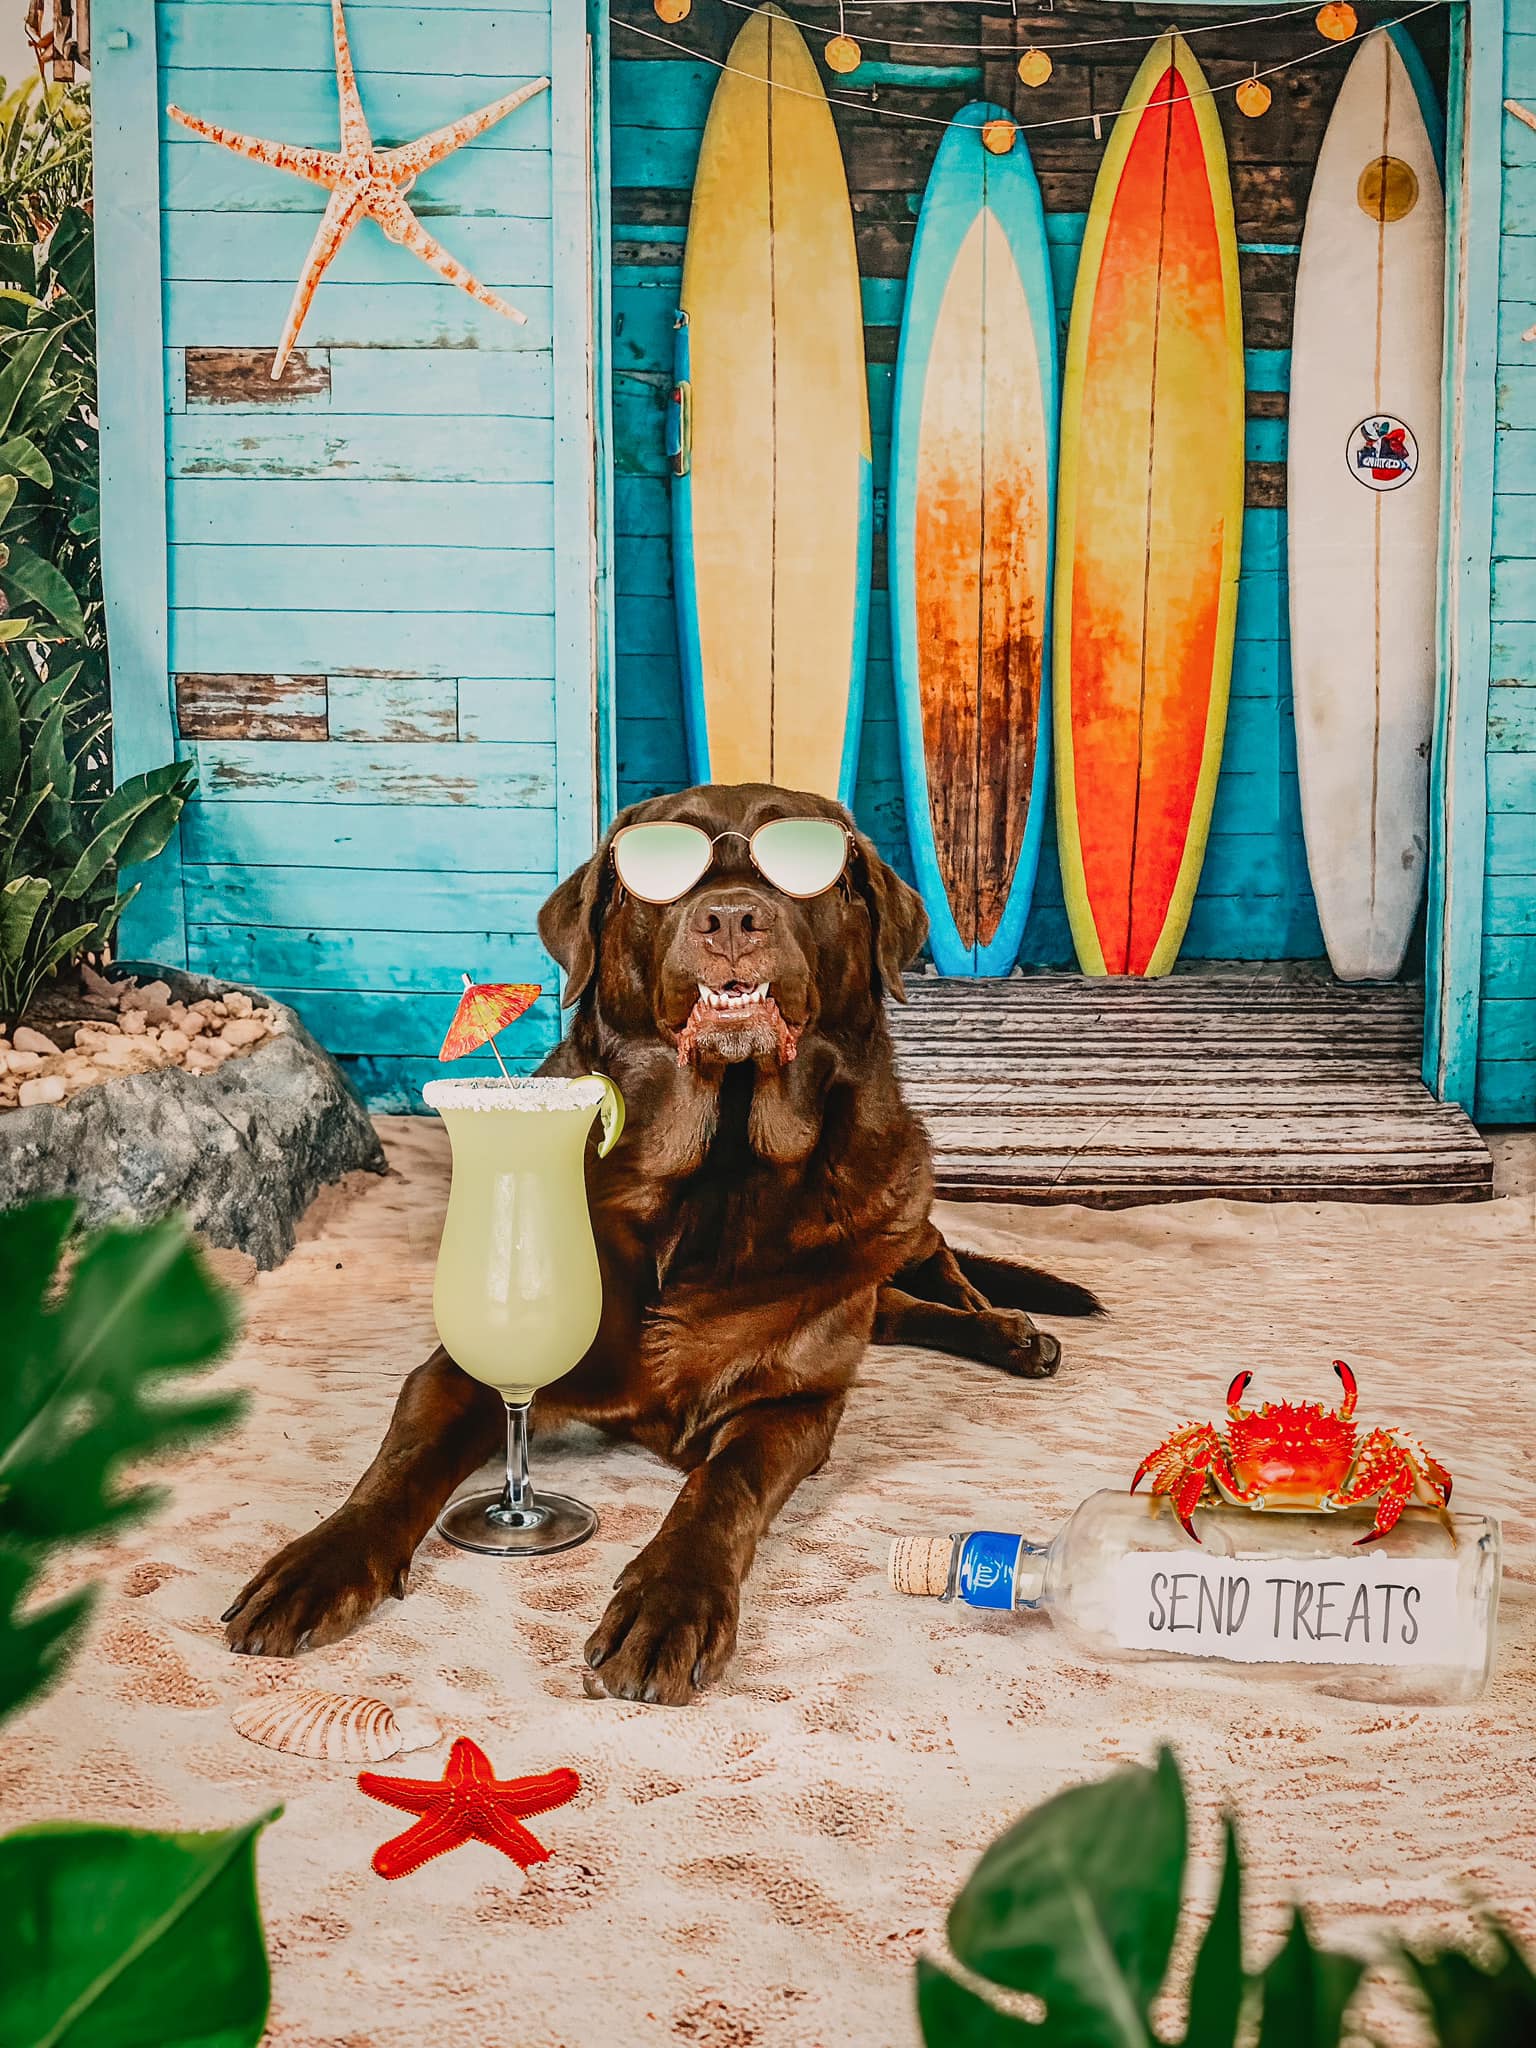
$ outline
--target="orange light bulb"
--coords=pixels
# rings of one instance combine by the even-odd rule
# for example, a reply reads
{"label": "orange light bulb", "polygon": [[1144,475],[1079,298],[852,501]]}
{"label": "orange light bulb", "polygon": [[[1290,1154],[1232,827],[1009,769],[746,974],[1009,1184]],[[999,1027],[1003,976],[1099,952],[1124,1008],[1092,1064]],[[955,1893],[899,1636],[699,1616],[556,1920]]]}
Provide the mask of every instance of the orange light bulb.
{"label": "orange light bulb", "polygon": [[1011,119],[995,118],[986,122],[981,129],[981,138],[984,146],[990,153],[1001,155],[1009,153],[1014,147],[1018,132],[1016,124]]}
{"label": "orange light bulb", "polygon": [[691,12],[692,0],[653,0],[653,8],[656,15],[663,23],[674,25],[686,20]]}
{"label": "orange light bulb", "polygon": [[1348,39],[1356,32],[1357,18],[1355,10],[1348,0],[1327,0],[1316,16],[1316,26],[1320,33],[1330,41],[1343,41]]}
{"label": "orange light bulb", "polygon": [[1022,53],[1018,60],[1017,71],[1021,82],[1030,88],[1037,88],[1045,84],[1051,76],[1053,68],[1052,59],[1046,51],[1036,48],[1031,48]]}
{"label": "orange light bulb", "polygon": [[827,42],[824,53],[826,63],[829,69],[840,74],[848,74],[857,69],[862,61],[862,52],[859,44],[852,36],[838,35]]}
{"label": "orange light bulb", "polygon": [[1271,89],[1261,79],[1251,78],[1238,86],[1235,96],[1237,105],[1243,114],[1251,118],[1257,118],[1267,111],[1272,101]]}

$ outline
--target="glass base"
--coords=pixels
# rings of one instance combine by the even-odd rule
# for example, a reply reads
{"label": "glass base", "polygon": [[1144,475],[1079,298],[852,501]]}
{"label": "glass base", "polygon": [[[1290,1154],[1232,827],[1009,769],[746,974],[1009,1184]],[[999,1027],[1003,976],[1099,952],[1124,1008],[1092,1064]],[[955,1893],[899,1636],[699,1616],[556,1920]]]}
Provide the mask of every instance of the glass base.
{"label": "glass base", "polygon": [[505,1490],[500,1488],[468,1494],[449,1503],[436,1521],[437,1532],[456,1547],[480,1554],[512,1557],[545,1555],[574,1548],[590,1538],[599,1524],[594,1510],[574,1498],[547,1492],[535,1492],[521,1511],[504,1508]]}

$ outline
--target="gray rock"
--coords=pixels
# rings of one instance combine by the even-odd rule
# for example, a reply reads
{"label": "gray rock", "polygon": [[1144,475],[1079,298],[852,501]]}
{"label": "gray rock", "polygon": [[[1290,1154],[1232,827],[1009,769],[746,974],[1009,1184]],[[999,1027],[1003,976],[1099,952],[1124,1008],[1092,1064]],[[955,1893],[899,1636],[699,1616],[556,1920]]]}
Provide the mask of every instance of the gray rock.
{"label": "gray rock", "polygon": [[[126,1216],[142,1222],[179,1209],[209,1243],[247,1253],[262,1270],[277,1267],[293,1248],[297,1223],[321,1187],[355,1170],[386,1171],[382,1146],[362,1103],[329,1055],[310,1036],[292,1011],[250,987],[241,992],[283,1016],[287,1030],[202,1077],[175,1066],[108,1080],[62,1103],[0,1113],[0,1211],[40,1198],[69,1194],[80,1204],[80,1222],[90,1228]],[[113,971],[160,979],[180,1002],[223,997],[231,984],[192,977],[169,968],[124,963]]]}

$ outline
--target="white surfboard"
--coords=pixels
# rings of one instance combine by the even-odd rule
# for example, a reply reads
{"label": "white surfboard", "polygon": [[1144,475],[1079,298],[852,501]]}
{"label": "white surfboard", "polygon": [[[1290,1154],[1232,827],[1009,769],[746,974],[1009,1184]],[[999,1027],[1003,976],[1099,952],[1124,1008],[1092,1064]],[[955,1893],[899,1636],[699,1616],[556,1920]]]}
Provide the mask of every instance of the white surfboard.
{"label": "white surfboard", "polygon": [[1440,525],[1444,200],[1437,145],[1439,119],[1417,54],[1380,29],[1365,37],[1349,68],[1324,136],[1305,221],[1296,288],[1289,418],[1288,508],[1292,671],[1302,814],[1310,873],[1331,965],[1344,980],[1388,979],[1400,970],[1424,888],[1428,849],[1428,779],[1436,674],[1436,594]]}

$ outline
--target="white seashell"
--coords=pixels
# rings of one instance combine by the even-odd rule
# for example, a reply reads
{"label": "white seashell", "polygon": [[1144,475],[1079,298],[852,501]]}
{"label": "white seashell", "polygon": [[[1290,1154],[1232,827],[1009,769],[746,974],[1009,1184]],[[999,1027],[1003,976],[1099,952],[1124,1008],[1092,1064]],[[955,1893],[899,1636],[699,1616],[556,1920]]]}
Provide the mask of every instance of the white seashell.
{"label": "white seashell", "polygon": [[284,1753],[339,1763],[366,1763],[382,1761],[409,1750],[432,1746],[441,1738],[440,1725],[419,1709],[405,1706],[397,1713],[389,1704],[376,1698],[344,1695],[317,1689],[298,1689],[255,1700],[240,1709],[231,1717],[235,1730],[246,1739]]}

